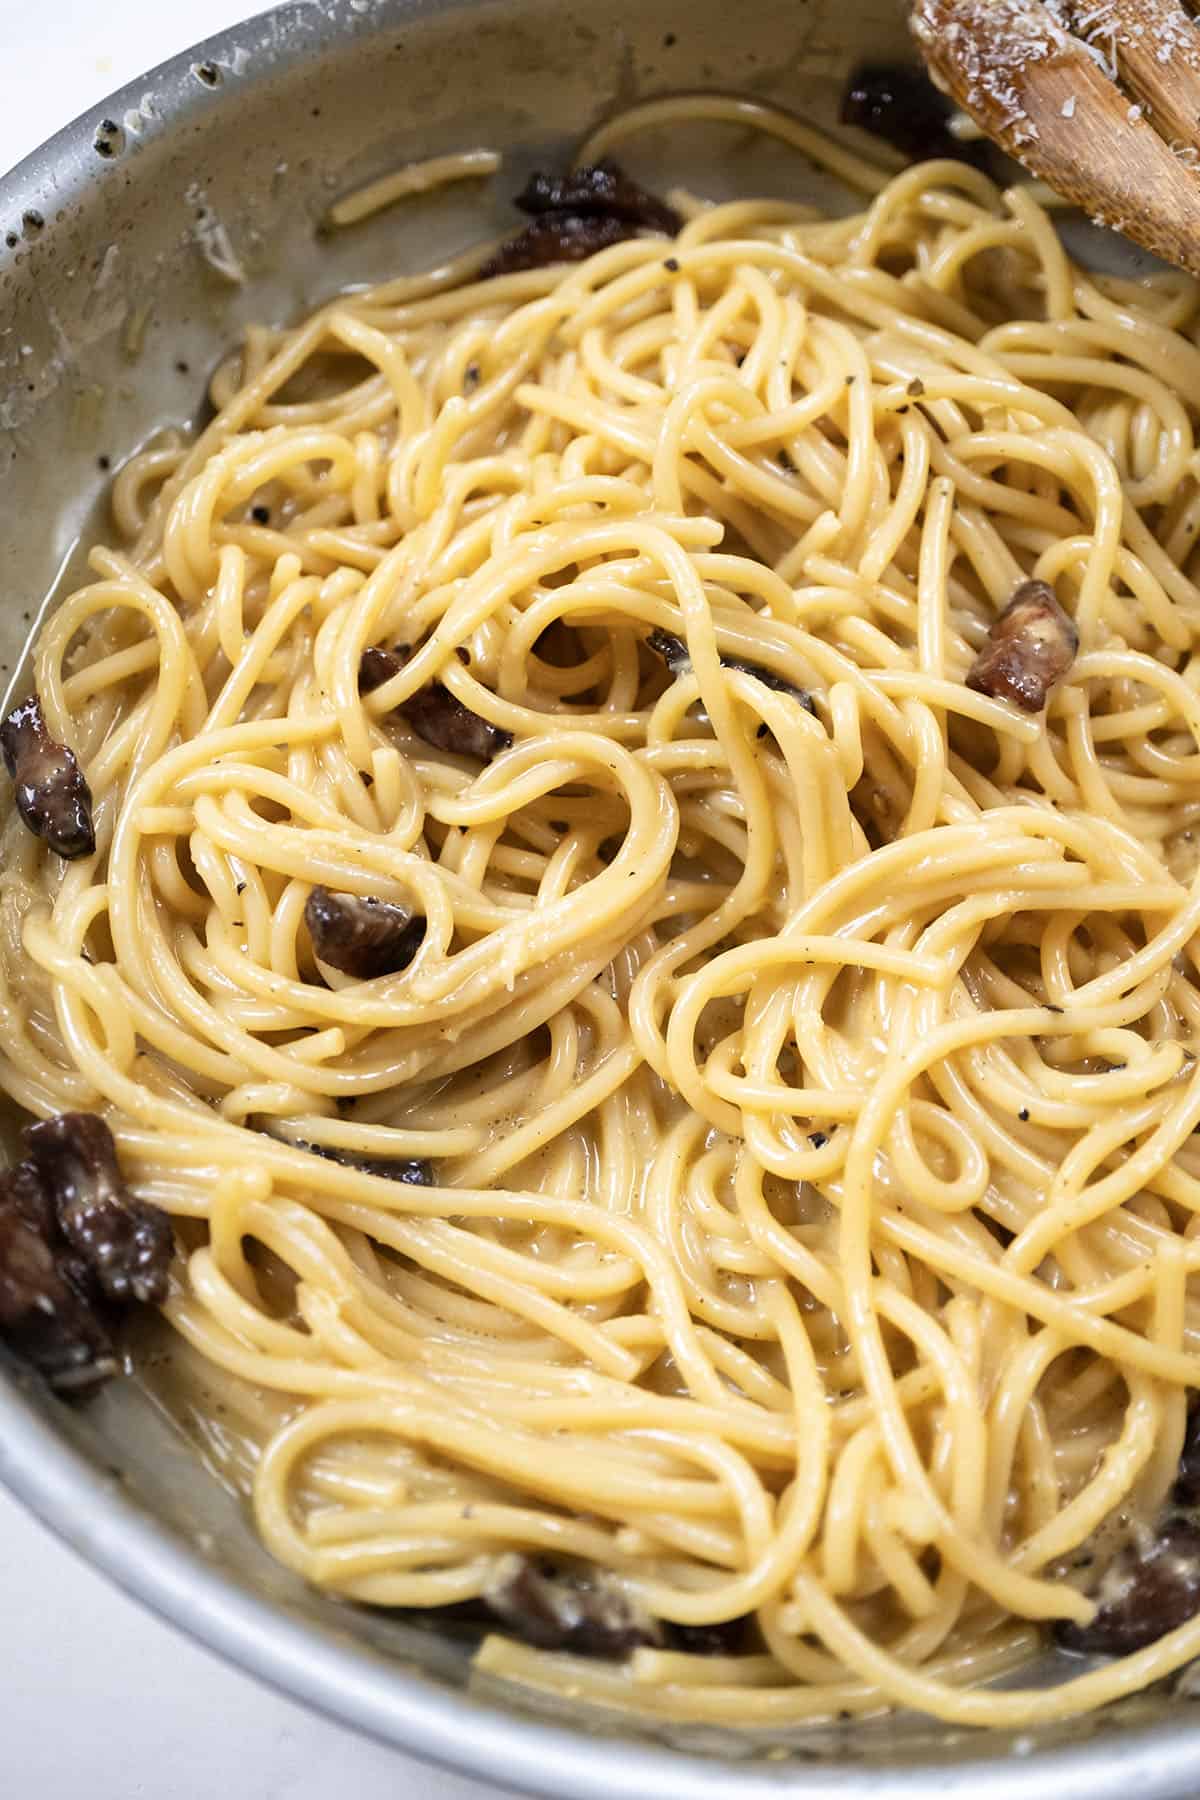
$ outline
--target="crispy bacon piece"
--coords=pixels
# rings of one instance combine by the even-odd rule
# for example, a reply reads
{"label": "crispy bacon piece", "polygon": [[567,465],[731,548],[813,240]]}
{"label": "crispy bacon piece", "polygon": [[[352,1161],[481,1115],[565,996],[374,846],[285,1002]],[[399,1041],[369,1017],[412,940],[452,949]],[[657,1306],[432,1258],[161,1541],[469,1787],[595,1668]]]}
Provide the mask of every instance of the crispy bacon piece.
{"label": "crispy bacon piece", "polygon": [[50,735],[36,694],[17,705],[0,724],[0,748],[8,774],[13,779],[17,809],[26,827],[65,860],[91,855],[95,848],[91,793],[74,753]]}
{"label": "crispy bacon piece", "polygon": [[973,690],[1011,702],[1029,712],[1039,712],[1045,705],[1050,688],[1068,672],[1079,646],[1078,631],[1046,582],[1030,579],[1020,584],[989,630],[987,642],[976,657],[966,677],[966,685]]}

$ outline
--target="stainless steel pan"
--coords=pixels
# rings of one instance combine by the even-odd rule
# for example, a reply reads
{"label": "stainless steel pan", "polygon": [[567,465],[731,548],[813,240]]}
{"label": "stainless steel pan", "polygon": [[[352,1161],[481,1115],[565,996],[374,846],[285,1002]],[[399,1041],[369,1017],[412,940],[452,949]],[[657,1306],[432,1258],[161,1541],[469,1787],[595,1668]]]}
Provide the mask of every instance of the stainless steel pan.
{"label": "stainless steel pan", "polygon": [[[504,200],[533,163],[556,155],[599,116],[642,93],[690,87],[741,87],[831,121],[845,68],[858,58],[908,52],[891,0],[315,0],[274,10],[162,66],[67,128],[0,184],[0,674],[12,673],[33,614],[64,579],[106,481],[98,459],[117,461],[162,422],[188,419],[207,373],[247,319],[284,319],[343,285],[418,267],[511,219]],[[113,1385],[90,1410],[71,1412],[6,1364],[0,1370],[0,1478],[68,1543],[155,1610],[257,1676],[387,1743],[529,1793],[583,1800],[739,1800],[773,1792],[817,1797],[1052,1794],[1059,1800],[1181,1800],[1200,1791],[1200,1718],[1191,1702],[1164,1694],[1069,1729],[1013,1740],[903,1718],[745,1741],[707,1732],[653,1732],[553,1713],[511,1693],[467,1691],[465,1647],[447,1635],[314,1595],[261,1550],[243,1514],[133,1383]],[[496,145],[510,156],[505,177],[486,191],[465,185],[329,238],[317,228],[335,194],[407,158],[475,144]],[[714,130],[644,145],[633,165],[659,181],[685,174],[708,192],[821,190],[796,156]]]}

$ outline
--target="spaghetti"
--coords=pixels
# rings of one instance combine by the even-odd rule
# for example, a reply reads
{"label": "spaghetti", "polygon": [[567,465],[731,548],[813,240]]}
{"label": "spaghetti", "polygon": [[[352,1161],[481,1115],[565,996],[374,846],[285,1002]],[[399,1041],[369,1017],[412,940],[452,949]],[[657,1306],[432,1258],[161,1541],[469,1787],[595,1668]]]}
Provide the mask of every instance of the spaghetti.
{"label": "spaghetti", "polygon": [[[1200,1654],[1200,1619],[1048,1690],[983,1686],[1032,1654],[1048,1625],[1092,1618],[1080,1564],[1115,1520],[1156,1518],[1172,1486],[1200,1364],[1200,937],[1200,687],[1196,672],[1200,290],[1175,274],[1133,284],[1075,268],[1035,199],[958,162],[926,163],[887,178],[841,150],[835,167],[870,193],[865,212],[834,220],[782,202],[688,203],[677,239],[632,238],[580,264],[472,280],[480,257],[331,303],[292,330],[255,329],[211,384],[217,415],[193,442],[163,439],[125,466],[112,495],[118,538],[37,638],[34,675],[49,731],[76,751],[95,800],[96,854],[65,864],[10,817],[0,877],[0,1084],[29,1113],[103,1112],[132,1192],[172,1214],[180,1247],[168,1301],[179,1381],[275,1556],[323,1588],[388,1608],[485,1601],[514,1558],[600,1572],[628,1618],[664,1622],[620,1661],[593,1661],[491,1632],[477,1658],[489,1673],[679,1720],[779,1724],[900,1704],[983,1726],[1054,1720],[1137,1690]],[[991,622],[1023,580],[1046,582],[1079,630],[1079,655],[1036,715],[965,684]],[[313,954],[313,891],[381,903],[424,925],[391,972],[359,978]],[[490,729],[480,758],[433,748],[409,721],[433,687]],[[737,1650],[699,1656],[687,1635],[754,1617]],[[391,659],[360,686],[365,652]],[[672,667],[647,641],[682,643]]]}

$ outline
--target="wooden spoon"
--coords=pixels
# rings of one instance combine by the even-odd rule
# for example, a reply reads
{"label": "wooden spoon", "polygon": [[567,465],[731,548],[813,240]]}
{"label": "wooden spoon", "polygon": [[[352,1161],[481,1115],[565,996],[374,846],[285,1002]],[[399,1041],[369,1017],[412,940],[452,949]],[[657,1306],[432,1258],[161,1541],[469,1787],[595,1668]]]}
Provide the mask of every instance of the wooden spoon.
{"label": "wooden spoon", "polygon": [[1200,28],[1175,0],[962,0],[911,0],[909,24],[932,75],[990,138],[1098,222],[1119,231],[1162,258],[1200,275]]}

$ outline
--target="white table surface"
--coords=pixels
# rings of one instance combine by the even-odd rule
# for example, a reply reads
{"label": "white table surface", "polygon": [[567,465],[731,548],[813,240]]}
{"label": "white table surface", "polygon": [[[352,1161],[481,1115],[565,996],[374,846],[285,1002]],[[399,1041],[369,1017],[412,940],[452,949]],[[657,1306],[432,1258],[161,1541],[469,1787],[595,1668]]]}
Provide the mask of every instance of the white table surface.
{"label": "white table surface", "polygon": [[[329,1800],[335,1793],[359,1800],[497,1800],[500,1791],[442,1774],[328,1724],[232,1670],[153,1619],[74,1557],[0,1492],[0,1640],[4,1645],[0,1700],[0,1794],[55,1800]],[[78,112],[144,70],[257,9],[250,0],[0,0],[0,165],[10,166]]]}

